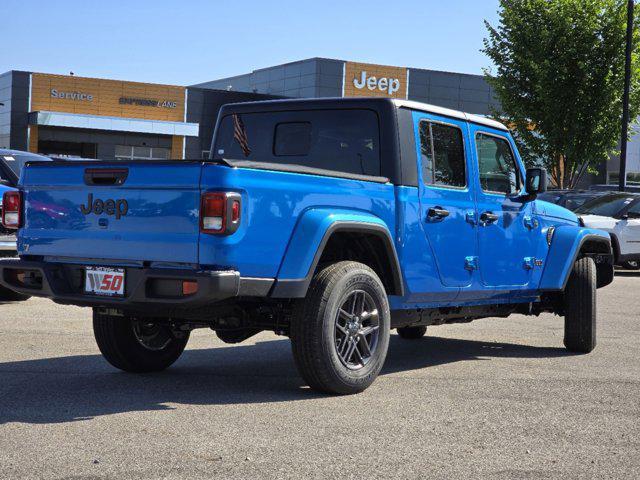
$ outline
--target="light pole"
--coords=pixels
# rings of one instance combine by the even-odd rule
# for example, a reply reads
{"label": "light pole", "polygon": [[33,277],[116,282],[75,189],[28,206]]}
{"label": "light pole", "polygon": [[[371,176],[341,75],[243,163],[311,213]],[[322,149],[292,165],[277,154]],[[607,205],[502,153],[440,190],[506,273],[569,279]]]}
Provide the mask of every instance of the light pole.
{"label": "light pole", "polygon": [[627,5],[627,28],[626,37],[625,60],[625,77],[624,82],[623,105],[621,143],[619,178],[619,191],[625,191],[626,185],[626,170],[627,150],[629,115],[629,97],[631,73],[631,58],[633,34],[634,0],[628,0]]}

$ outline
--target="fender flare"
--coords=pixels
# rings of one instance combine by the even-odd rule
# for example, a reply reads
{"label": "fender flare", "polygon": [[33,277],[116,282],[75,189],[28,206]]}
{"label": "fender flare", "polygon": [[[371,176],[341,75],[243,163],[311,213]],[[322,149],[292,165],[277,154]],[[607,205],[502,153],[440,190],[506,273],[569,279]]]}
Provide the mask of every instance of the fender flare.
{"label": "fender flare", "polygon": [[402,277],[402,272],[393,239],[387,226],[380,218],[367,213],[344,211],[331,211],[324,209],[315,209],[305,212],[294,230],[270,294],[274,298],[301,298],[305,296],[314,273],[326,246],[332,235],[338,232],[348,232],[369,233],[379,238],[383,243],[391,269],[394,294],[402,296],[404,292],[404,283]]}
{"label": "fender flare", "polygon": [[[555,229],[540,283],[540,290],[547,291],[564,291],[574,264],[587,242],[594,242],[600,244],[607,253],[599,252],[586,252],[609,255],[612,263],[613,257],[610,234],[600,230],[574,226],[560,226]],[[599,286],[605,286],[609,282]]]}
{"label": "fender flare", "polygon": [[614,262],[618,261],[620,256],[622,255],[620,244],[619,240],[616,234],[612,232],[609,233],[609,234],[611,238],[613,257]]}

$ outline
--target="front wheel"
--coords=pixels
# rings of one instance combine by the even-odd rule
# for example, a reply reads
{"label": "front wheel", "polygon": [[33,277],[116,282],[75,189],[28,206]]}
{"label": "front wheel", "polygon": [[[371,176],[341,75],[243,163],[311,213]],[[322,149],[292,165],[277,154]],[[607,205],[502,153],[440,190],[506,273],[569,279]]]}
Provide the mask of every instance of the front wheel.
{"label": "front wheel", "polygon": [[323,392],[339,394],[351,394],[363,391],[377,378],[385,360],[389,342],[390,314],[387,296],[381,281],[374,271],[364,264],[350,261],[343,261],[327,266],[314,276],[305,299],[297,302],[291,324],[291,335],[293,354],[299,372],[311,388]]}
{"label": "front wheel", "polygon": [[625,261],[621,263],[621,267],[625,269],[632,270],[636,270],[640,269],[640,262],[636,260],[633,260],[629,261]]}
{"label": "front wheel", "polygon": [[596,266],[594,260],[588,257],[583,257],[576,261],[567,284],[564,295],[565,313],[565,322],[564,345],[570,351],[580,353],[589,353],[596,347],[596,291],[597,279]]}
{"label": "front wheel", "polygon": [[160,371],[166,369],[176,361],[185,349],[189,336],[189,332],[176,332],[165,324],[151,322],[147,320],[124,316],[112,316],[100,314],[94,310],[93,317],[94,335],[98,346],[105,359],[113,366],[124,371],[138,373]]}

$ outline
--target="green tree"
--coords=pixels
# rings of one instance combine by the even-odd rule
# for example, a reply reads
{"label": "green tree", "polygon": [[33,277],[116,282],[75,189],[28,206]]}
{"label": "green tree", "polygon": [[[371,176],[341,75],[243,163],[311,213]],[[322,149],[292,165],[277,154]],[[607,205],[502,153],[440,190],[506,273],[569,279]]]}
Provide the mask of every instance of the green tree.
{"label": "green tree", "polygon": [[[488,69],[484,72],[501,103],[502,110],[495,113],[513,127],[527,163],[542,161],[556,185],[562,188],[573,188],[587,171],[595,172],[597,166],[618,149],[621,124],[626,26],[626,0],[500,0],[499,24],[495,27],[485,21],[488,33],[483,50],[496,66],[495,74]],[[640,35],[636,18],[634,32],[630,112],[632,120],[637,118],[640,108]]]}

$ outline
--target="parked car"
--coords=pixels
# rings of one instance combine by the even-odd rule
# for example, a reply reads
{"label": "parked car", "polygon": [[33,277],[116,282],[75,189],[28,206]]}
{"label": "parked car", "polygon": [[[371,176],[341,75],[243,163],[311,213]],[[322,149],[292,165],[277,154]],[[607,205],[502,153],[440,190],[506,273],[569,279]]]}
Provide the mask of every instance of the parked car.
{"label": "parked car", "polygon": [[582,205],[576,212],[587,227],[600,229],[609,232],[612,242],[615,264],[628,269],[640,269],[640,194],[628,192],[607,193]]}
{"label": "parked car", "polygon": [[[375,380],[385,360],[391,328],[405,339],[422,338],[428,325],[469,321],[477,318],[553,312],[564,317],[564,344],[569,351],[587,353],[596,346],[596,290],[614,279],[609,233],[580,226],[575,213],[535,198],[546,189],[546,173],[540,169],[525,169],[506,126],[485,118],[415,102],[386,99],[309,99],[234,104],[223,107],[217,120],[210,161],[51,162],[26,166],[19,192],[4,194],[16,208],[4,211],[4,222],[19,228],[19,259],[0,261],[0,282],[20,292],[50,298],[59,303],[92,307],[95,337],[103,356],[114,366],[125,371],[146,372],[165,369],[179,358],[194,328],[211,328],[224,342],[237,343],[267,329],[291,338],[295,362],[304,380],[316,390],[344,394],[362,391]],[[38,204],[61,214],[36,222]]]}
{"label": "parked car", "polygon": [[[597,184],[589,186],[589,190],[594,191],[611,192],[615,192],[619,191],[619,184]],[[636,193],[640,193],[640,185],[636,183],[628,183],[626,186],[626,191]]]}
{"label": "parked car", "polygon": [[[27,161],[50,161],[48,157],[27,152],[5,149],[0,149],[0,194],[4,195],[4,192],[14,190],[17,186],[21,170],[24,165]],[[10,230],[0,225],[0,257],[13,257],[17,254],[15,230]],[[19,294],[13,291],[0,286],[0,301],[12,301],[27,300],[29,296]],[[3,203],[0,199],[0,216],[2,213]]]}
{"label": "parked car", "polygon": [[606,193],[605,191],[583,190],[550,190],[539,195],[539,199],[553,203],[568,209],[574,211],[584,203]]}
{"label": "parked car", "polygon": [[[5,191],[11,190],[16,188],[19,180],[21,170],[27,161],[51,161],[49,157],[22,151],[5,149],[0,149],[0,193],[4,194]],[[0,227],[0,256],[16,256],[16,244],[15,231]],[[0,200],[0,213],[1,215],[2,203]]]}

